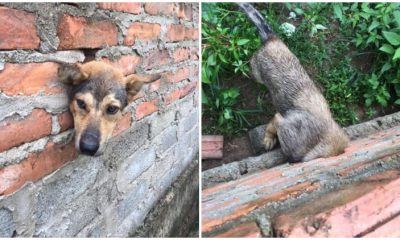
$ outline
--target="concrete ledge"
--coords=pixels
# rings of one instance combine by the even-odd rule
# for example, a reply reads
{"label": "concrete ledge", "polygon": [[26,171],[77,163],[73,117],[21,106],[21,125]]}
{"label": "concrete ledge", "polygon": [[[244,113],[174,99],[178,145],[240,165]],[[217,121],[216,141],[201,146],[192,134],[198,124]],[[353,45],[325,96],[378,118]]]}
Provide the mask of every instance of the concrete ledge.
{"label": "concrete ledge", "polygon": [[241,223],[256,220],[260,214],[267,214],[270,219],[281,213],[305,203],[312,201],[326,194],[337,190],[351,183],[363,181],[369,182],[367,178],[388,170],[396,169],[396,173],[389,176],[399,176],[398,171],[400,167],[400,127],[395,127],[381,131],[364,138],[352,141],[344,154],[335,157],[318,159],[308,162],[291,165],[287,164],[244,176],[231,182],[219,184],[202,191],[202,226],[203,236],[214,236],[228,230]]}
{"label": "concrete ledge", "polygon": [[[264,169],[269,168],[286,163],[280,149],[277,149],[266,153],[262,146],[262,142],[264,137],[265,124],[257,127],[249,132],[249,137],[255,152],[262,153],[258,156],[250,157],[237,162],[234,162],[227,164],[202,172],[202,189],[207,188],[219,183],[226,182],[238,179],[243,175],[255,172]],[[353,140],[364,137],[377,132],[400,125],[400,112],[398,112],[393,114],[381,117],[362,123],[345,128],[345,131],[349,137]]]}

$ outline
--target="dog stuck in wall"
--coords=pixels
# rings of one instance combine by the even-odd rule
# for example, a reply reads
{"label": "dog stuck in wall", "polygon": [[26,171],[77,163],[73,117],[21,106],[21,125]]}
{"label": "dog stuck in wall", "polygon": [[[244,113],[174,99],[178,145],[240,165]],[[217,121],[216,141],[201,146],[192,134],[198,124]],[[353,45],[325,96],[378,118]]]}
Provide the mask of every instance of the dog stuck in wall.
{"label": "dog stuck in wall", "polygon": [[105,63],[96,61],[93,61],[83,64],[78,63],[74,64],[62,64],[58,70],[58,77],[61,82],[71,86],[69,95],[70,101],[69,107],[74,119],[75,133],[75,148],[85,155],[97,156],[103,153],[106,143],[111,136],[114,128],[117,122],[122,116],[122,112],[129,102],[140,90],[144,84],[152,82],[160,78],[160,74],[152,75],[139,75],[133,74],[125,77],[119,70]]}
{"label": "dog stuck in wall", "polygon": [[246,3],[238,3],[239,7],[244,11],[257,28],[263,44],[262,48],[257,51],[252,57],[251,62],[252,73],[258,82],[266,85],[272,98],[273,103],[277,110],[273,118],[267,125],[264,140],[264,146],[266,150],[271,150],[276,144],[278,139],[283,153],[287,158],[289,162],[295,162],[306,161],[322,157],[328,157],[338,155],[344,152],[349,140],[343,131],[333,119],[327,103],[323,96],[301,65],[298,59],[276,35],[271,30],[260,13],[250,4]]}

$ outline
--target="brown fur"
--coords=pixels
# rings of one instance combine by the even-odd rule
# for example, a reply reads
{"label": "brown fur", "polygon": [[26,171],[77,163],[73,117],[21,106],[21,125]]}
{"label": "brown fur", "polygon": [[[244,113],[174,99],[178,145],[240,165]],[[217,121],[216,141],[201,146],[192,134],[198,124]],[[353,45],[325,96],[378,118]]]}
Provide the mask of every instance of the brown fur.
{"label": "brown fur", "polygon": [[251,60],[252,71],[257,81],[266,85],[272,97],[273,102],[278,112],[267,126],[264,140],[265,148],[270,151],[276,143],[278,138],[284,153],[291,162],[306,161],[320,157],[327,157],[337,155],[343,152],[348,143],[348,138],[332,117],[327,103],[323,96],[308,75],[297,59],[280,39],[271,34],[262,48],[255,53]]}
{"label": "brown fur", "polygon": [[[82,151],[82,136],[86,134],[90,140],[86,140],[91,144],[95,141],[99,146],[95,153],[89,155],[98,155],[102,153],[107,141],[111,136],[117,122],[122,116],[122,112],[132,97],[138,93],[143,85],[161,78],[159,74],[150,76],[133,74],[126,77],[117,69],[105,63],[93,61],[83,64],[63,65],[59,68],[58,75],[61,82],[72,86],[70,97],[70,103],[69,107],[74,119],[75,129],[75,144],[77,149]],[[115,113],[108,112],[110,108],[116,109]],[[84,108],[79,106],[78,101],[84,104]],[[96,136],[97,141],[92,140]]]}

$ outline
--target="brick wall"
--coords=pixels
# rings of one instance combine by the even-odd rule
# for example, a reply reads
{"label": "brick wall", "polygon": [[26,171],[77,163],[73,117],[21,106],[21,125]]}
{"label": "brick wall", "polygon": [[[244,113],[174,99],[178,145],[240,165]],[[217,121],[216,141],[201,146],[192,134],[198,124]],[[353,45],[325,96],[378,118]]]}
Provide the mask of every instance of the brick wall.
{"label": "brick wall", "polygon": [[[0,94],[0,236],[127,236],[140,226],[148,213],[173,182],[197,156],[198,147],[198,4],[167,3],[0,3]],[[139,73],[161,73],[163,77],[145,88],[127,108],[124,116],[118,124],[104,154],[99,157],[88,157],[77,154],[72,142],[73,134],[73,122],[68,109],[68,103],[65,87],[55,79],[59,62],[85,62],[91,60],[105,61],[122,70],[124,74]]]}

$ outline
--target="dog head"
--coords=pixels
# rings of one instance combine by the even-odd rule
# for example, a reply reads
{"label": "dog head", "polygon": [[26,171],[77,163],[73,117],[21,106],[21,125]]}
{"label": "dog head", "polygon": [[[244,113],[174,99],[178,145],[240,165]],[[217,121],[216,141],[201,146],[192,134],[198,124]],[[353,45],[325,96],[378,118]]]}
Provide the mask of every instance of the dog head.
{"label": "dog head", "polygon": [[114,128],[117,122],[122,116],[123,109],[127,106],[130,101],[140,90],[144,84],[160,79],[160,75],[139,75],[133,74],[126,77],[117,69],[105,63],[93,61],[83,64],[78,63],[73,65],[65,64],[59,67],[58,74],[59,80],[64,83],[72,86],[70,94],[70,110],[73,116],[75,127],[75,145],[77,150],[86,155],[101,155],[108,140],[111,136]]}

